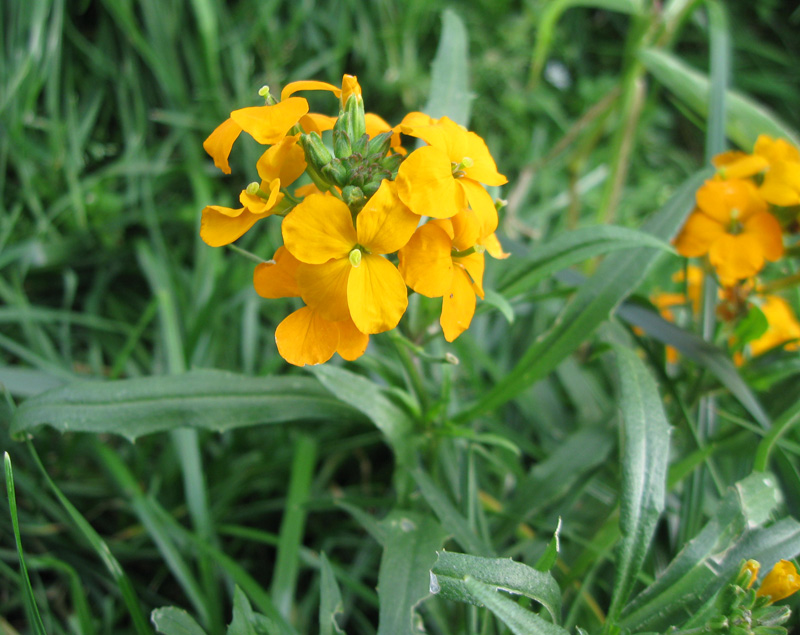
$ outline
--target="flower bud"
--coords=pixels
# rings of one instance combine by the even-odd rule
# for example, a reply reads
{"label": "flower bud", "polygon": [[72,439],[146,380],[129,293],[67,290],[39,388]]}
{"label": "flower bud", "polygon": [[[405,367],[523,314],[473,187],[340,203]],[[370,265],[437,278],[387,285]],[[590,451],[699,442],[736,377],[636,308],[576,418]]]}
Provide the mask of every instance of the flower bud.
{"label": "flower bud", "polygon": [[363,100],[360,95],[353,95],[348,101],[344,109],[345,113],[349,114],[349,118],[347,122],[347,131],[351,140],[360,140],[363,135],[366,134],[366,127],[364,105]]}
{"label": "flower bud", "polygon": [[770,601],[775,602],[788,597],[800,589],[800,578],[793,563],[787,560],[780,560],[764,578],[757,593],[758,597],[770,596]]}
{"label": "flower bud", "polygon": [[351,97],[361,98],[361,89],[356,76],[345,74],[342,79],[341,100],[342,109],[346,108],[346,106]]}
{"label": "flower bud", "polygon": [[314,166],[318,170],[322,170],[323,167],[330,163],[333,158],[330,152],[324,144],[320,136],[315,132],[301,135],[302,146],[304,150],[307,164]]}
{"label": "flower bud", "polygon": [[333,128],[333,138],[334,152],[337,158],[342,159],[349,157],[352,153],[351,138],[348,132],[349,126],[350,114],[342,110]]}
{"label": "flower bud", "polygon": [[375,136],[375,137],[369,141],[367,152],[368,155],[374,155],[379,160],[385,156],[391,146],[391,140],[394,133],[392,131],[388,131]]}
{"label": "flower bud", "polygon": [[339,159],[332,159],[327,165],[323,166],[321,171],[324,176],[340,187],[345,185],[349,179],[349,174],[347,169]]}
{"label": "flower bud", "polygon": [[342,197],[345,203],[354,211],[359,211],[366,204],[366,198],[362,189],[356,186],[348,185],[343,188],[342,193]]}

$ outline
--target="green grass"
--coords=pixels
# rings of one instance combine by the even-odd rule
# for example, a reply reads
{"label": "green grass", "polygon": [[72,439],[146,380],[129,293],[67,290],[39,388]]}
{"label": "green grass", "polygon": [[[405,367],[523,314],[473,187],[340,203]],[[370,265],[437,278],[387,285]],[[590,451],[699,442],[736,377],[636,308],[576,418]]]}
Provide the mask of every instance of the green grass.
{"label": "green grass", "polygon": [[[735,574],[741,557],[768,563],[800,555],[800,439],[796,430],[797,353],[774,352],[737,370],[720,349],[726,334],[695,323],[673,329],[648,310],[647,294],[666,287],[682,262],[665,247],[690,210],[707,156],[729,141],[751,140],[767,124],[798,135],[800,93],[798,20],[779,3],[668,3],[662,18],[574,6],[556,17],[539,76],[533,63],[549,3],[484,2],[453,6],[468,35],[468,71],[456,47],[436,58],[447,2],[268,1],[12,2],[0,9],[0,443],[13,462],[13,495],[0,508],[0,633],[152,633],[151,610],[172,606],[157,621],[216,633],[269,619],[269,633],[408,633],[417,614],[433,634],[602,631],[661,632],[703,613],[701,604]],[[252,262],[235,250],[210,248],[198,238],[200,210],[209,203],[230,204],[258,155],[258,144],[240,141],[232,156],[233,178],[220,176],[202,149],[202,141],[233,108],[258,104],[257,89],[308,77],[338,83],[344,71],[358,75],[368,108],[394,123],[442,89],[441,76],[469,80],[471,128],[484,137],[510,183],[497,193],[510,202],[501,216],[501,235],[513,258],[488,265],[485,286],[500,295],[482,304],[470,330],[451,345],[425,328],[439,306],[418,296],[399,334],[374,336],[366,357],[302,372],[288,367],[275,352],[274,329],[294,305],[291,300],[263,301],[252,290]],[[498,560],[446,577],[444,596],[428,598],[437,548],[489,558],[511,558],[535,570],[523,599],[493,593],[511,571]],[[241,249],[269,259],[281,239],[277,223],[237,241]],[[560,590],[560,627],[540,605],[553,584]],[[663,430],[663,419],[670,425],[670,449],[645,445]],[[681,349],[681,365],[665,369],[664,344]],[[775,265],[778,278],[798,272],[795,255]],[[128,391],[144,387],[155,400],[141,404]],[[31,443],[11,436],[12,419]],[[223,381],[198,369],[229,371]],[[215,408],[200,399],[218,390]],[[646,337],[632,329],[647,318]],[[784,294],[798,307],[797,287]],[[596,227],[612,219],[621,229]]]}

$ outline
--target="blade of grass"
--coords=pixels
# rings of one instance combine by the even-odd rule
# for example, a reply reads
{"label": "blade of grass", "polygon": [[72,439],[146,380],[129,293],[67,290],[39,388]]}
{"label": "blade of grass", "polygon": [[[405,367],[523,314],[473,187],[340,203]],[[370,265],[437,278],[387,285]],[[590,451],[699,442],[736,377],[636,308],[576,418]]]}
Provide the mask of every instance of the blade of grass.
{"label": "blade of grass", "polygon": [[132,620],[135,632],[139,635],[149,635],[153,632],[149,627],[129,578],[102,538],[72,503],[64,495],[48,474],[32,443],[28,441],[27,446],[29,451],[48,486],[64,509],[79,532],[89,544],[98,556],[114,580],[121,594]]}
{"label": "blade of grass", "polygon": [[4,463],[6,486],[13,531],[21,573],[21,583],[24,609],[29,625],[36,635],[47,635],[33,592],[23,550],[17,511],[16,497],[11,459],[8,452],[4,452]]}

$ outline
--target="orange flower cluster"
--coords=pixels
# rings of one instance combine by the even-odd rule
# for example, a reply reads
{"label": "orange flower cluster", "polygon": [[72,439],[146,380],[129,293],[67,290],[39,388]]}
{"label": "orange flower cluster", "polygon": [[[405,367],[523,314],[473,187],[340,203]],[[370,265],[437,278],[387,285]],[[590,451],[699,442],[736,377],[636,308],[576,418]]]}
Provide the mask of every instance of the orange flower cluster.
{"label": "orange flower cluster", "polygon": [[[345,74],[341,88],[323,82],[303,81],[286,85],[278,102],[263,88],[266,105],[237,110],[209,136],[203,145],[218,167],[229,174],[228,155],[242,130],[269,147],[255,165],[260,181],[252,183],[240,193],[240,209],[209,205],[202,212],[201,237],[211,246],[227,245],[242,236],[261,218],[281,216],[283,244],[269,261],[258,265],[254,274],[254,288],[264,298],[300,297],[305,305],[284,319],[275,331],[278,351],[285,360],[299,366],[326,362],[336,352],[349,361],[363,355],[370,335],[395,329],[408,305],[408,288],[427,297],[444,299],[440,321],[446,340],[452,341],[470,326],[478,296],[483,298],[484,251],[497,258],[507,257],[494,233],[498,223],[497,205],[484,187],[506,184],[482,138],[445,117],[438,120],[414,111],[393,128],[376,114],[366,113],[357,78]],[[339,98],[338,118],[310,112],[308,102],[294,93],[306,90],[327,90]],[[409,153],[402,146],[400,133],[423,140],[426,144]],[[333,153],[322,141],[322,133],[331,129]],[[289,190],[305,174],[311,182]]]}
{"label": "orange flower cluster", "polygon": [[786,141],[762,135],[758,138],[752,155],[737,151],[726,152],[715,157],[713,161],[718,170],[714,178],[708,181],[697,191],[697,209],[691,214],[676,241],[676,248],[680,254],[689,257],[698,257],[707,255],[723,286],[733,286],[736,282],[753,276],[762,270],[766,261],[776,261],[783,256],[784,250],[781,226],[769,205],[784,207],[800,205],[800,151]]}

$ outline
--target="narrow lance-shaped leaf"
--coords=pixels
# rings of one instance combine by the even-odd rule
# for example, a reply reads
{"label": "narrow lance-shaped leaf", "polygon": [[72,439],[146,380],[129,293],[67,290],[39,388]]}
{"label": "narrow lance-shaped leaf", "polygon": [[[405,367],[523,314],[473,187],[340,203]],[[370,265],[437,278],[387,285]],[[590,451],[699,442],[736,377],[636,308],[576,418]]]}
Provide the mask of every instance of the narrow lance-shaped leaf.
{"label": "narrow lance-shaped leaf", "polygon": [[554,623],[560,622],[561,604],[561,590],[552,575],[507,558],[487,558],[444,551],[439,553],[438,559],[432,570],[434,577],[432,581],[441,597],[463,602],[479,605],[483,604],[483,600],[473,595],[464,581],[469,576],[481,582],[512,593],[526,596],[540,603],[548,612]]}
{"label": "narrow lance-shaped leaf", "polygon": [[151,614],[151,621],[155,627],[158,633],[165,635],[208,635],[185,610],[175,607],[163,607],[158,609],[153,610]]}
{"label": "narrow lance-shaped leaf", "polygon": [[12,420],[11,433],[17,435],[31,432],[37,425],[48,424],[61,431],[76,431],[119,434],[132,441],[141,435],[184,427],[190,427],[221,431],[259,423],[280,423],[303,420],[327,421],[360,418],[358,412],[329,394],[315,380],[305,377],[249,377],[221,371],[195,370],[180,375],[139,378],[105,382],[88,381],[65,385],[27,400],[17,409]]}
{"label": "narrow lance-shaped leaf", "polygon": [[620,376],[622,425],[620,430],[622,470],[620,513],[620,526],[622,537],[617,549],[616,577],[608,622],[615,623],[633,587],[652,539],[656,523],[664,507],[666,477],[669,451],[669,428],[657,387],[648,369],[632,350],[621,346],[615,346],[617,364]]}
{"label": "narrow lance-shaped leaf", "polygon": [[453,9],[447,8],[442,13],[442,32],[436,54],[432,64],[430,93],[428,101],[423,111],[434,118],[448,117],[460,125],[468,126],[473,95],[469,93],[468,47],[468,36],[463,21]]}

